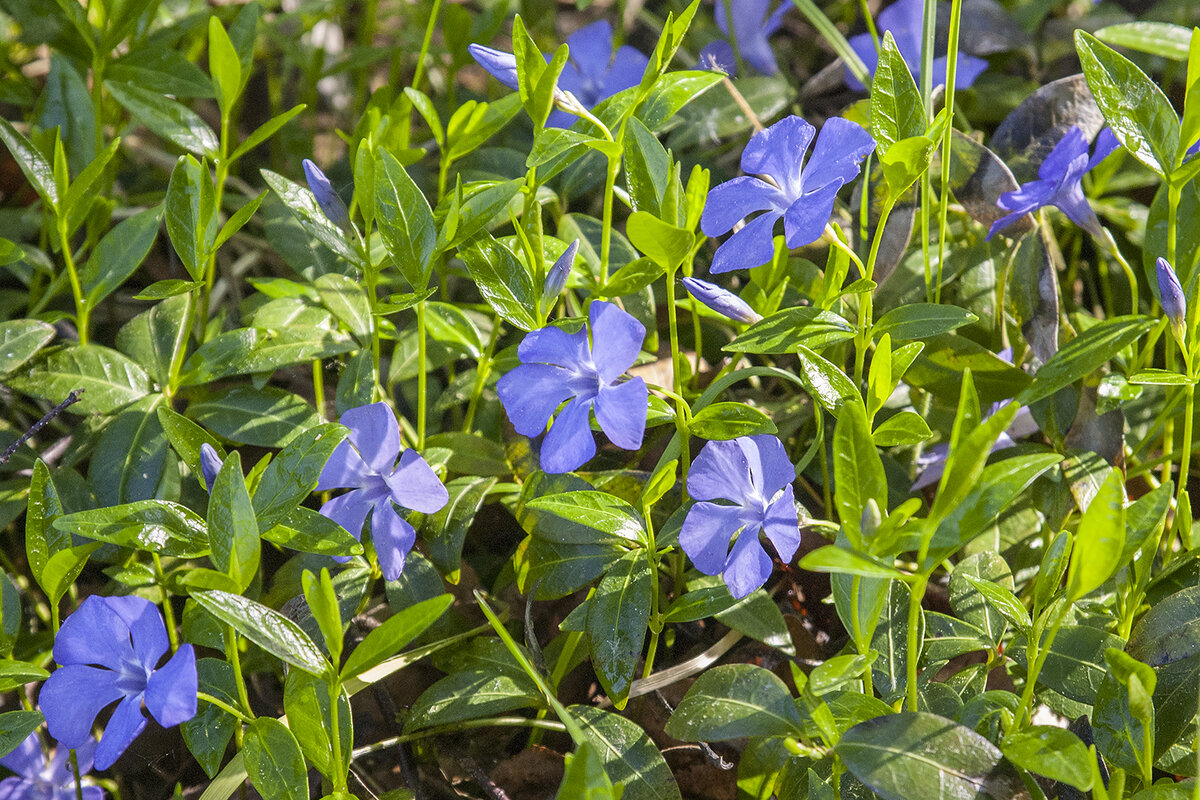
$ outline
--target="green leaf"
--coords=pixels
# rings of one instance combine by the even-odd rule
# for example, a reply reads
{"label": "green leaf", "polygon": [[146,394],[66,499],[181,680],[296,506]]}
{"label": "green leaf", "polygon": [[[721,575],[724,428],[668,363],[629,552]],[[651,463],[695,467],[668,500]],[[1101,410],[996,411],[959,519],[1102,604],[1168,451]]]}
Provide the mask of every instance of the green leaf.
{"label": "green leaf", "polygon": [[882,564],[858,552],[833,545],[827,545],[816,549],[803,557],[800,563],[801,568],[811,571],[879,578],[906,579],[906,575],[893,567]]}
{"label": "green leaf", "polygon": [[[114,139],[102,153],[81,170],[66,192],[61,211],[67,215],[67,235],[73,235],[86,219],[103,187],[103,183],[100,179],[106,173],[109,163],[115,155],[120,143],[120,139]],[[90,96],[88,102],[90,106]]]}
{"label": "green leaf", "polygon": [[299,433],[270,463],[264,471],[253,496],[253,508],[261,530],[267,530],[288,516],[314,489],[321,473],[333,452],[349,433],[347,429],[335,423],[324,423]]}
{"label": "green leaf", "polygon": [[345,232],[328,219],[317,203],[315,197],[310,190],[270,170],[263,169],[259,172],[270,187],[289,209],[295,218],[306,231],[338,256],[356,265],[360,259],[352,248]]}
{"label": "green leaf", "polygon": [[[330,688],[326,682],[299,670],[293,670],[288,674],[284,689],[284,708],[289,726],[303,754],[315,768],[329,779],[336,780],[345,775],[344,766],[334,763],[332,742],[329,733],[331,722]],[[338,721],[341,757],[346,758],[353,748],[353,735],[352,714],[348,698],[343,690],[338,699]]]}
{"label": "green leaf", "polygon": [[624,154],[625,162],[625,174],[631,203],[635,211],[644,211],[661,218],[661,204],[666,191],[671,169],[671,159],[662,145],[646,125],[635,117],[626,124]]}
{"label": "green leaf", "polygon": [[101,546],[101,541],[68,548],[54,553],[47,561],[43,571],[41,584],[51,603],[56,605],[68,591],[85,566],[91,554]]}
{"label": "green leaf", "polygon": [[868,502],[873,500],[878,511],[886,511],[888,506],[888,485],[881,458],[873,442],[868,420],[861,404],[849,403],[844,406],[836,424],[833,439],[833,458],[835,499],[839,519],[851,543],[859,550],[868,549],[861,521]]}
{"label": "green leaf", "polygon": [[695,236],[689,231],[664,221],[645,211],[635,211],[626,221],[626,233],[630,241],[635,247],[665,270],[674,268],[684,261],[690,253]]}
{"label": "green leaf", "polygon": [[243,83],[240,59],[228,34],[218,18],[213,16],[209,18],[208,32],[209,68],[222,116],[228,117],[240,94]]}
{"label": "green leaf", "polygon": [[524,331],[530,331],[539,326],[536,316],[537,296],[528,269],[506,246],[485,233],[476,241],[459,253],[483,297],[499,316]]}
{"label": "green leaf", "polygon": [[894,340],[906,340],[927,339],[977,321],[977,317],[969,311],[955,306],[924,303],[912,303],[892,309],[875,322],[872,332],[873,338],[877,339],[886,333]]}
{"label": "green leaf", "polygon": [[664,74],[657,79],[649,95],[637,110],[635,119],[639,119],[651,131],[663,131],[679,111],[721,82],[723,76],[707,70],[675,70]]}
{"label": "green leaf", "polygon": [[282,614],[250,599],[219,590],[192,592],[192,597],[207,611],[274,656],[315,676],[328,676],[333,669],[317,646],[298,625]]}
{"label": "green leaf", "polygon": [[886,183],[889,197],[893,199],[903,197],[906,192],[929,168],[937,143],[928,136],[914,136],[896,141],[879,159]]}
{"label": "green leaf", "polygon": [[340,676],[343,681],[367,671],[398,652],[440,618],[453,602],[453,597],[447,593],[418,603],[403,610],[389,618],[369,633],[350,655],[341,671]]}
{"label": "green leaf", "polygon": [[1091,91],[1113,132],[1126,150],[1161,177],[1167,177],[1174,170],[1179,146],[1179,117],[1161,88],[1136,65],[1083,30],[1075,30],[1075,46]]}
{"label": "green leaf", "polygon": [[161,94],[141,87],[135,84],[110,80],[105,82],[105,86],[116,100],[153,132],[195,155],[216,158],[220,152],[220,144],[216,135],[197,114],[181,104]]}
{"label": "green leaf", "polygon": [[[639,724],[616,714],[592,706],[574,705],[567,708],[575,719],[602,762],[606,774],[614,785],[622,787],[621,800],[679,800],[680,791],[669,766],[656,746]],[[573,800],[581,795],[571,794]]]}
{"label": "green leaf", "polygon": [[[1107,671],[1104,655],[1107,648],[1124,646],[1124,642],[1121,638],[1097,628],[1084,625],[1064,625],[1055,636],[1038,677],[1039,683],[1073,701],[1090,705],[1095,702],[1097,694]],[[1028,669],[1028,649],[1024,636],[1017,636],[1007,651],[1019,664]],[[1043,634],[1043,646],[1047,635]]]}
{"label": "green leaf", "polygon": [[[713,614],[719,622],[788,655],[794,655],[794,646],[786,623],[780,610],[763,589],[757,589],[726,608],[714,610]],[[728,590],[718,576],[709,576],[710,580]]]}
{"label": "green leaf", "polygon": [[425,197],[397,159],[384,149],[377,152],[375,167],[376,197],[376,217],[381,235],[392,261],[415,290],[423,289],[428,284],[437,237],[437,233],[432,211]]}
{"label": "green leaf", "polygon": [[936,715],[922,712],[907,712],[873,719],[857,724],[845,733],[834,749],[850,772],[884,800],[908,800],[919,797],[929,800],[967,800],[978,797],[1012,798],[1026,794],[1024,784],[996,747],[975,731]]}
{"label": "green leaf", "polygon": [[925,107],[909,67],[898,50],[893,36],[889,30],[884,32],[876,71],[870,83],[870,130],[877,144],[877,152],[881,155],[888,152],[895,143],[901,140],[925,134],[927,126]]}
{"label": "green leaf", "polygon": [[960,619],[973,625],[985,632],[993,643],[1000,642],[1008,623],[966,578],[970,577],[993,584],[1010,593],[1015,589],[1011,571],[1006,561],[994,551],[984,551],[968,557],[957,564],[950,578],[948,589],[950,603],[955,615]]}
{"label": "green leaf", "polygon": [[527,505],[528,509],[540,511],[621,540],[636,542],[643,537],[643,522],[634,508],[627,503],[605,492],[593,491],[572,491],[559,494],[551,494],[530,501]]}
{"label": "green leaf", "polygon": [[1069,785],[1084,792],[1090,791],[1092,784],[1092,774],[1089,763],[1091,758],[1086,747],[1080,738],[1067,729],[1051,726],[1035,726],[1015,732],[1006,737],[1002,744],[1003,753],[1017,767]]}
{"label": "green leaf", "polygon": [[319,577],[309,570],[305,570],[301,576],[303,594],[312,616],[321,634],[331,661],[335,669],[341,660],[344,630],[338,603],[338,598],[327,568],[322,568]]}
{"label": "green leaf", "polygon": [[298,104],[292,108],[272,118],[261,125],[240,143],[228,159],[231,162],[237,161],[247,153],[267,140],[284,125],[307,108],[307,104]]}
{"label": "green leaf", "polygon": [[[4,654],[6,660],[0,662],[0,691],[7,692],[29,683],[41,682],[47,679],[51,673],[34,664],[27,662],[8,659],[8,654]],[[10,598],[17,598],[17,607],[19,611],[19,596],[16,589],[6,575],[0,574],[0,586],[3,586],[5,611],[9,609]],[[8,629],[8,618],[6,617],[4,634],[12,633]],[[20,619],[18,615],[14,628],[19,629]],[[11,650],[12,640],[8,640],[8,646]]]}
{"label": "green leaf", "polygon": [[94,308],[118,288],[141,266],[157,236],[162,213],[162,207],[155,207],[138,213],[118,224],[101,239],[92,253],[80,275],[80,279],[88,306]]}
{"label": "green leaf", "polygon": [[424,691],[410,707],[403,729],[408,732],[438,725],[445,725],[475,719],[479,719],[523,708],[540,708],[544,706],[544,698],[533,682],[524,675],[499,673],[492,669],[471,669],[454,673],[438,681]]}
{"label": "green leaf", "polygon": [[308,796],[309,789],[305,761],[295,737],[283,723],[270,717],[259,717],[246,728],[243,749],[246,771],[253,786],[265,800],[291,800]]}
{"label": "green leaf", "polygon": [[215,189],[206,163],[197,162],[191,155],[184,155],[178,160],[172,172],[166,195],[166,226],[169,238],[193,281],[200,281],[204,279],[209,251],[217,231],[217,217],[215,205]]}
{"label": "green leaf", "polygon": [[701,674],[672,714],[665,727],[667,735],[683,741],[716,741],[755,736],[803,736],[803,723],[792,697],[782,680],[766,669],[746,664],[715,666]]}
{"label": "green leaf", "polygon": [[241,328],[225,332],[211,338],[198,348],[185,362],[180,380],[182,385],[196,385],[239,374],[269,373],[283,367],[341,354],[357,348],[355,344],[347,335],[316,325],[294,324],[272,328]]}
{"label": "green leaf", "polygon": [[312,427],[318,422],[315,410],[303,398],[270,385],[259,389],[244,386],[203,393],[188,406],[188,414],[193,420],[222,437],[234,442],[272,448],[286,445],[302,431]]}
{"label": "green leaf", "polygon": [[1192,38],[1192,29],[1186,26],[1154,21],[1137,21],[1106,26],[1094,32],[1096,38],[1115,46],[1134,50],[1152,55],[1177,61],[1188,61],[1189,53],[1189,44]]}
{"label": "green leaf", "polygon": [[510,122],[521,108],[519,93],[513,93],[490,103],[479,103],[468,101],[460,106],[451,117],[447,125],[448,159],[456,160],[472,152]]}
{"label": "green leaf", "polygon": [[[185,329],[188,301],[187,297],[175,296],[155,305],[134,317],[119,330],[116,337],[117,348],[135,360],[149,371],[151,380],[159,387],[169,386],[171,366],[178,347],[182,347],[190,332]],[[138,403],[144,403],[147,397]]]}
{"label": "green leaf", "polygon": [[323,304],[361,341],[369,341],[371,327],[370,310],[366,294],[361,283],[338,273],[328,273],[318,277],[314,283]]}
{"label": "green leaf", "polygon": [[188,508],[177,503],[161,500],[144,500],[126,504],[70,514],[59,517],[53,523],[58,530],[77,534],[88,538],[167,556],[183,558],[194,558],[209,554],[209,542],[204,520]]}
{"label": "green leaf", "polygon": [[0,714],[0,756],[8,755],[42,724],[44,717],[40,711],[11,711]]}
{"label": "green leaf", "polygon": [[50,558],[59,552],[71,548],[71,534],[53,527],[53,520],[63,513],[63,507],[47,465],[39,458],[35,463],[29,489],[26,510],[25,533],[25,547],[31,573],[43,587],[43,573]]}
{"label": "green leaf", "polygon": [[446,486],[450,499],[443,508],[434,514],[428,516],[423,531],[429,558],[442,574],[452,583],[458,582],[462,550],[467,534],[488,494],[497,483],[498,478],[489,476],[465,476],[449,481]]}
{"label": "green leaf", "polygon": [[1152,606],[1133,629],[1127,648],[1129,655],[1151,666],[1156,667],[1190,658],[1200,652],[1200,586],[1192,586],[1173,594]]}
{"label": "green leaf", "polygon": [[[1180,138],[1180,147],[1187,151],[1200,137],[1200,28],[1193,28],[1190,34],[1189,53],[1187,59],[1187,71],[1184,110],[1181,121]],[[1177,180],[1178,176],[1173,176]]]}
{"label": "green leaf", "polygon": [[627,553],[606,571],[589,603],[586,628],[589,641],[592,664],[603,688],[618,709],[624,708],[642,650],[649,621],[652,590],[650,568],[644,552],[639,549]]}
{"label": "green leaf", "polygon": [[262,533],[262,538],[277,545],[301,552],[331,556],[348,556],[363,554],[362,545],[357,539],[335,522],[312,509],[299,506],[279,520],[275,525]]}
{"label": "green leaf", "polygon": [[915,411],[903,410],[890,417],[875,428],[871,435],[872,440],[877,447],[887,447],[899,445],[913,445],[926,440],[933,434],[923,418]]}
{"label": "green leaf", "polygon": [[814,348],[822,348],[854,337],[854,328],[847,321],[833,312],[807,306],[786,309],[773,314],[753,324],[723,348],[728,351],[758,354],[780,354],[793,352],[798,345]]}
{"label": "green leaf", "polygon": [[1000,613],[1013,627],[1022,632],[1028,633],[1032,626],[1032,622],[1026,609],[1010,590],[989,581],[981,580],[971,575],[964,575],[966,581],[972,585],[996,611]]}
{"label": "green leaf", "polygon": [[55,332],[54,327],[42,321],[27,319],[18,319],[0,322],[0,377],[8,374],[25,363],[54,338]]}
{"label": "green leaf", "polygon": [[843,371],[824,358],[801,344],[797,349],[799,358],[800,377],[808,392],[824,409],[835,416],[839,414],[843,406],[856,401],[861,406],[862,398],[854,384]]}
{"label": "green leaf", "polygon": [[165,299],[187,293],[203,286],[203,282],[186,281],[178,279],[164,279],[151,284],[133,297],[133,299],[149,301]]}
{"label": "green leaf", "polygon": [[[0,676],[0,691],[8,691],[31,680],[42,679],[49,676],[44,671],[32,665],[23,666],[24,662],[16,662],[9,660],[18,636],[22,629],[22,601],[20,593],[7,574],[0,571],[0,660]],[[31,667],[41,674],[29,680],[20,680],[21,675],[28,672],[27,667]]]}
{"label": "green leaf", "polygon": [[31,185],[51,210],[58,214],[60,199],[51,165],[24,135],[20,133],[5,119],[0,119],[0,137]]}
{"label": "green leaf", "polygon": [[246,224],[254,215],[267,195],[267,189],[252,198],[230,217],[221,228],[211,247],[212,252],[216,252]]}
{"label": "green leaf", "polygon": [[239,453],[233,452],[225,460],[213,484],[208,510],[208,533],[212,559],[216,568],[229,575],[242,591],[255,579],[260,560],[260,548],[259,529],[244,478]]}
{"label": "green leaf", "polygon": [[1073,603],[1103,584],[1122,565],[1120,561],[1124,546],[1126,525],[1125,494],[1122,474],[1115,470],[1108,476],[1082,516],[1078,530],[1079,545],[1073,549],[1067,575],[1067,596]]}
{"label": "green leaf", "polygon": [[729,440],[744,436],[777,433],[778,429],[767,414],[758,409],[743,403],[729,402],[719,402],[707,406],[691,418],[689,426],[692,436],[710,440]]}
{"label": "green leaf", "polygon": [[627,263],[621,267],[609,277],[608,282],[600,289],[599,296],[608,297],[624,297],[641,291],[663,276],[664,270],[651,259],[643,256]]}
{"label": "green leaf", "polygon": [[139,365],[118,352],[99,345],[88,344],[69,346],[55,352],[47,358],[43,365],[23,374],[14,374],[8,381],[12,388],[55,403],[62,402],[72,390],[83,389],[79,401],[71,410],[83,413],[109,413],[146,395],[149,390],[149,378]]}
{"label": "green leaf", "polygon": [[162,395],[154,394],[143,398],[121,411],[111,423],[105,427],[92,453],[88,468],[89,479],[98,505],[104,506],[149,499],[158,494],[168,468],[174,469],[174,464],[167,465],[168,444],[155,410],[166,401]]}

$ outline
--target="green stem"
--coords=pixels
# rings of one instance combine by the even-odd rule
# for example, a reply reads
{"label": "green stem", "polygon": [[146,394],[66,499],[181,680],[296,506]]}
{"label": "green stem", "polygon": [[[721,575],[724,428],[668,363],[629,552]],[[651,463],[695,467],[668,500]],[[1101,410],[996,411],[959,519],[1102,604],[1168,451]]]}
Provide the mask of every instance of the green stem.
{"label": "green stem", "polygon": [[[959,35],[960,29],[962,0],[952,0],[950,25],[948,38],[945,106],[948,110],[947,123],[943,132],[942,147],[939,204],[939,219],[938,280],[935,289],[935,302],[940,302],[941,278],[946,249],[948,206],[954,107]],[[997,311],[997,316],[1003,318],[1002,309]]]}
{"label": "green stem", "polygon": [[483,354],[477,363],[476,376],[471,397],[469,401],[462,429],[463,433],[470,433],[483,389],[491,369],[492,360],[497,343],[501,326],[499,318],[494,318],[491,332]]}
{"label": "green stem", "polygon": [[166,395],[169,401],[173,396],[178,388],[179,374],[186,354],[188,338],[195,324],[194,318],[198,302],[197,291],[194,289],[188,292],[184,318],[183,322],[175,337],[171,359],[168,371],[168,383]]}
{"label": "green stem", "polygon": [[619,153],[608,157],[604,191],[603,222],[601,237],[601,259],[599,283],[602,287],[607,283],[610,255],[613,214],[613,201],[615,182],[620,169],[621,157]]}
{"label": "green stem", "polygon": [[67,229],[67,221],[65,216],[59,214],[56,218],[59,243],[61,248],[75,305],[79,342],[82,345],[88,344],[88,339],[90,310],[84,297],[78,271],[74,259]]}
{"label": "green stem", "polygon": [[226,658],[233,670],[238,701],[242,708],[243,714],[253,719],[254,715],[250,703],[240,662],[240,654],[237,643],[236,634],[231,626],[226,626],[224,631]]}
{"label": "green stem", "polygon": [[918,575],[916,581],[910,587],[910,598],[907,625],[906,682],[906,702],[908,710],[914,712],[918,710],[917,677],[921,643],[918,639],[918,630],[923,598],[927,589],[928,579],[927,575]]}
{"label": "green stem", "polygon": [[76,750],[71,749],[69,755],[69,762],[73,777],[75,788],[75,794],[76,800],[83,800],[83,789],[81,779],[81,775],[78,763],[77,754]]}
{"label": "green stem", "polygon": [[680,442],[680,454],[681,478],[685,503],[687,496],[687,479],[690,463],[690,438],[687,419],[687,405],[682,396],[683,391],[678,336],[678,327],[677,312],[675,300],[676,284],[675,278],[677,267],[672,267],[666,275],[668,298],[667,302],[673,382],[672,389],[676,396],[676,427]]}
{"label": "green stem", "polygon": [[320,418],[325,420],[326,404],[322,363],[321,359],[317,358],[312,360],[312,370],[314,393],[314,403]]}
{"label": "green stem", "polygon": [[254,720],[245,714],[239,709],[227,703],[219,698],[205,692],[200,691],[197,696],[200,701],[207,702],[234,716],[244,723],[248,724]]}
{"label": "green stem", "polygon": [[427,398],[427,380],[426,357],[427,338],[425,317],[426,301],[422,300],[416,304],[418,348],[418,382],[417,415],[417,450],[424,450],[426,438]]}
{"label": "green stem", "polygon": [[[442,0],[433,0],[433,4],[424,33],[411,86],[419,91],[424,74],[424,68],[432,38],[440,13]],[[401,148],[408,148],[410,140],[412,105],[406,96],[402,100],[402,111],[399,138]],[[395,80],[392,84],[397,84],[399,80]]]}
{"label": "green stem", "polygon": [[160,556],[156,553],[152,553],[152,560],[155,579],[162,597],[161,604],[169,640],[172,652],[178,650],[179,646],[178,633],[169,595],[166,589],[166,581]]}
{"label": "green stem", "polygon": [[339,710],[341,691],[341,683],[336,676],[328,681],[327,687],[330,698],[330,721],[331,729],[329,735],[332,747],[332,758],[335,770],[335,793],[346,792],[349,763],[343,764],[340,739]]}

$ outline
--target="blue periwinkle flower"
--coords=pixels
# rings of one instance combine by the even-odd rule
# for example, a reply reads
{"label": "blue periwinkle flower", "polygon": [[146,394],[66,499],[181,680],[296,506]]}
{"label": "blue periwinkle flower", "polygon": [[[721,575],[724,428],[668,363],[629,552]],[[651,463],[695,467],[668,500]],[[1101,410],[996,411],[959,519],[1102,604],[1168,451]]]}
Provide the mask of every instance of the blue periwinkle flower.
{"label": "blue periwinkle flower", "polygon": [[348,227],[350,223],[347,207],[334,189],[326,175],[315,163],[308,159],[303,159],[302,164],[306,179],[310,189],[314,195],[318,205],[329,220],[340,227]]}
{"label": "blue periwinkle flower", "polygon": [[1171,324],[1177,328],[1182,328],[1186,315],[1187,305],[1184,293],[1175,271],[1166,259],[1159,257],[1156,261],[1156,271],[1161,305]]}
{"label": "blue periwinkle flower", "polygon": [[[758,435],[726,441],[709,441],[693,463],[687,479],[687,491],[697,502],[689,509],[679,536],[680,545],[698,570],[706,574],[720,574],[735,598],[742,598],[763,585],[772,571],[772,562],[759,538],[760,533],[764,534],[784,562],[789,562],[800,544],[799,524],[792,485],[796,473],[780,440],[772,435]],[[710,502],[717,499],[731,501],[731,505]]]}
{"label": "blue periwinkle flower", "polygon": [[[729,0],[733,18],[733,35],[740,56],[760,73],[773,76],[779,72],[777,61],[769,43],[769,37],[781,28],[784,16],[791,7],[789,0],[784,0],[773,11],[769,11],[770,0]],[[736,75],[734,49],[727,41],[717,40],[702,48],[700,62],[703,69],[707,63],[714,63],[730,75]],[[718,27],[726,36],[730,36],[729,18],[726,13],[725,0],[715,0],[715,20]]]}
{"label": "blue periwinkle flower", "polygon": [[[886,31],[892,33],[897,49],[917,82],[921,83],[920,73],[922,64],[924,5],[924,0],[899,0],[880,12],[876,20],[877,31],[881,41]],[[988,65],[985,60],[968,55],[960,51],[957,58],[956,89],[968,89]],[[865,65],[869,74],[874,75],[878,62],[879,53],[869,32],[850,37],[849,44]],[[932,65],[932,86],[944,85],[946,81],[947,56],[934,58]],[[845,73],[845,82],[852,90],[861,90],[866,87],[847,69]]]}
{"label": "blue periwinkle flower", "polygon": [[211,493],[217,476],[223,466],[223,462],[215,449],[209,443],[202,443],[200,450],[200,458],[202,474],[207,490]]}
{"label": "blue periwinkle flower", "polygon": [[[48,761],[43,751],[38,736],[34,732],[11,752],[0,758],[0,764],[16,774],[0,781],[0,800],[75,800],[77,796],[75,778],[68,760],[69,748],[60,745]],[[75,751],[80,775],[88,772],[91,768],[97,741],[89,737],[87,741]],[[99,786],[82,786],[83,800],[102,800],[105,794]]]}
{"label": "blue periwinkle flower", "polygon": [[711,309],[735,321],[752,324],[759,321],[763,318],[756,312],[742,299],[728,290],[706,281],[691,277],[686,277],[681,280],[685,288],[691,296]]}
{"label": "blue periwinkle flower", "polygon": [[576,238],[555,262],[547,273],[543,289],[543,301],[547,301],[558,296],[565,286],[581,242]]}
{"label": "blue periwinkle flower", "polygon": [[[841,117],[829,119],[823,127],[807,164],[801,164],[815,133],[813,126],[794,114],[755,134],[741,155],[741,169],[748,174],[722,183],[709,192],[700,227],[707,236],[718,236],[731,229],[750,212],[763,211],[718,248],[709,271],[716,273],[759,266],[772,259],[775,222],[783,218],[787,246],[796,248],[816,241],[825,231],[839,189],[859,173],[862,160],[875,149],[875,141],[863,127]],[[766,175],[766,180],[751,175]]]}
{"label": "blue periwinkle flower", "polygon": [[632,316],[612,303],[594,300],[589,309],[592,344],[585,329],[572,334],[551,325],[527,334],[517,349],[522,364],[502,377],[497,384],[498,394],[511,422],[519,434],[531,437],[541,434],[557,408],[568,400],[546,435],[541,451],[541,467],[547,473],[565,473],[579,468],[593,457],[597,448],[589,422],[593,410],[602,431],[620,448],[637,451],[642,445],[648,406],[648,389],[642,377],[618,380],[635,362],[645,336],[645,327]]}
{"label": "blue periwinkle flower", "polygon": [[[569,92],[581,103],[589,109],[601,101],[623,90],[639,84],[649,61],[645,55],[631,47],[622,45],[614,54],[612,25],[605,20],[600,20],[576,31],[567,40],[570,57],[559,77],[556,88],[556,102],[564,101],[561,92]],[[504,85],[514,90],[519,88],[516,59],[513,54],[472,43],[467,50],[478,63]],[[554,110],[546,123],[550,127],[569,127],[576,119],[566,111]]]}
{"label": "blue periwinkle flower", "polygon": [[1082,177],[1120,146],[1110,128],[1103,129],[1097,139],[1092,155],[1088,156],[1088,141],[1079,126],[1072,126],[1039,166],[1038,179],[1023,184],[1019,189],[1002,194],[997,202],[998,207],[1011,212],[991,225],[987,236],[989,240],[998,232],[1027,214],[1049,205],[1056,206],[1074,222],[1093,236],[1099,237],[1103,235],[1097,218],[1083,193]]}
{"label": "blue periwinkle flower", "polygon": [[332,498],[319,511],[359,539],[366,516],[371,513],[371,530],[375,549],[385,580],[396,580],[402,572],[406,557],[415,542],[415,531],[412,525],[398,514],[392,504],[427,514],[440,510],[449,501],[448,491],[428,464],[417,451],[410,449],[400,455],[400,432],[394,413],[385,402],[348,409],[338,421],[351,430],[349,436],[338,445],[321,473],[316,490],[325,491],[337,488],[353,488],[351,492]]}
{"label": "blue periwinkle flower", "polygon": [[112,765],[147,725],[143,705],[162,727],[172,727],[190,719],[196,714],[198,684],[195,655],[191,644],[184,644],[164,665],[159,663],[170,647],[162,615],[153,603],[136,596],[104,597],[92,595],[61,626],[53,645],[53,655],[59,667],[42,686],[38,699],[50,733],[62,746],[79,750],[90,740],[92,726],[99,711],[119,700],[95,752],[95,767],[103,771]]}

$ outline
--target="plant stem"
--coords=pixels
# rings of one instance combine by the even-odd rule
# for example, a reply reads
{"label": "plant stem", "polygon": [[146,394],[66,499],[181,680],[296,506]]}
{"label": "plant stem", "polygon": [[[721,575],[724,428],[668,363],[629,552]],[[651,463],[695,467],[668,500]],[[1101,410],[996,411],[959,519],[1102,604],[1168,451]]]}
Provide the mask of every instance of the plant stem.
{"label": "plant stem", "polygon": [[667,303],[673,384],[672,389],[676,396],[676,427],[680,442],[680,461],[684,503],[687,497],[687,479],[690,463],[690,439],[687,418],[686,404],[682,397],[682,385],[678,335],[678,324],[675,300],[676,283],[675,279],[677,267],[672,267],[666,275],[668,298]]}
{"label": "plant stem", "polygon": [[425,314],[426,310],[426,300],[420,300],[416,306],[417,321],[418,353],[417,444],[417,450],[423,450],[425,446],[426,436],[427,401],[426,332]]}
{"label": "plant stem", "polygon": [[59,243],[62,251],[76,310],[76,321],[78,332],[79,342],[82,346],[88,344],[88,337],[90,310],[83,293],[78,271],[74,261],[68,234],[66,217],[60,215],[56,217]]}
{"label": "plant stem", "polygon": [[621,159],[620,153],[608,157],[604,191],[603,220],[601,236],[601,254],[600,277],[599,282],[602,287],[607,282],[610,259],[611,238],[613,218],[613,204],[614,188],[617,175],[620,169]]}
{"label": "plant stem", "polygon": [[470,433],[483,388],[490,373],[492,360],[501,327],[500,318],[494,318],[491,332],[483,354],[477,363],[476,378],[471,397],[469,401],[462,429],[463,433]]}
{"label": "plant stem", "polygon": [[[945,107],[948,111],[947,122],[943,132],[942,146],[939,203],[939,219],[938,279],[934,294],[935,302],[940,302],[941,279],[946,249],[947,220],[953,125],[959,35],[960,29],[962,0],[952,0],[950,25],[948,37]],[[997,316],[1003,318],[1002,309],[998,309]]]}
{"label": "plant stem", "polygon": [[922,607],[922,602],[928,585],[928,576],[921,573],[910,587],[910,598],[907,622],[906,683],[906,704],[909,711],[918,711],[917,675],[921,644],[918,640],[918,628]]}

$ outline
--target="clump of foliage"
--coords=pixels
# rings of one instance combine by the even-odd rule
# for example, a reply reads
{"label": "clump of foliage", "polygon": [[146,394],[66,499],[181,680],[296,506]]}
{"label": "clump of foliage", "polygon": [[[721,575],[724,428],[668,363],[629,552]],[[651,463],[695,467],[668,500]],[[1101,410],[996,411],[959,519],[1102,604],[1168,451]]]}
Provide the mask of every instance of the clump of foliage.
{"label": "clump of foliage", "polygon": [[1200,798],[1200,557],[1189,494],[1200,349],[1200,8],[1164,0],[1135,20],[1115,4],[906,0],[893,3],[730,0],[562,7],[536,2],[309,4],[1,0],[0,183],[0,526],[0,798],[229,797],[252,789],[264,798],[886,798]]}

